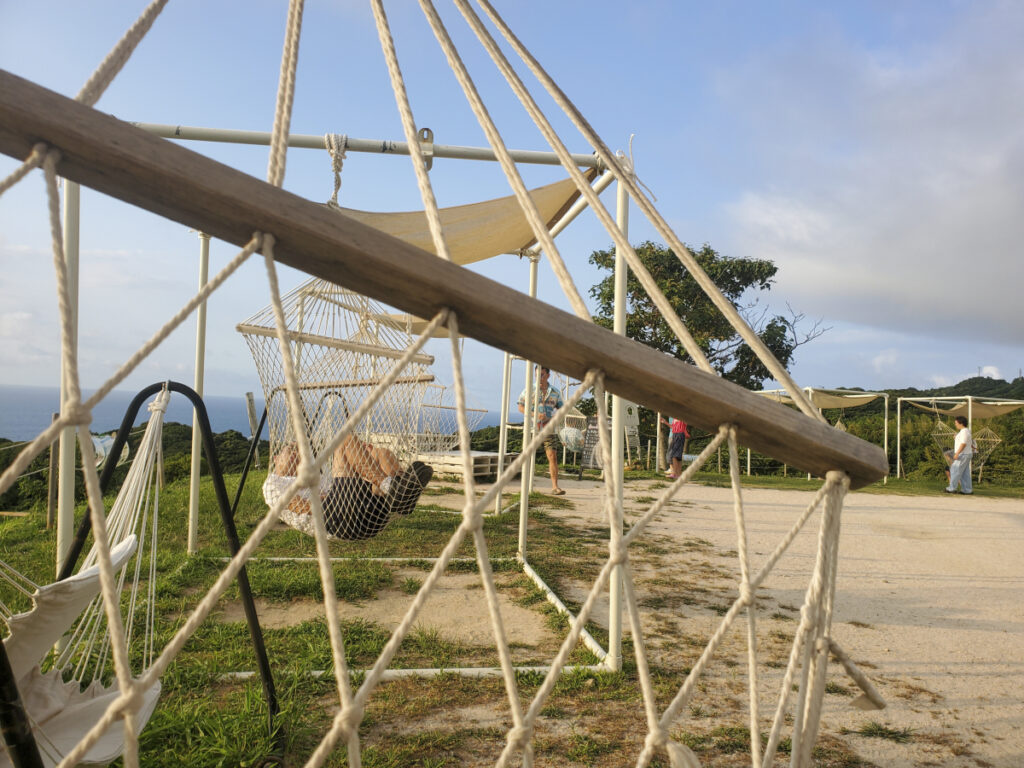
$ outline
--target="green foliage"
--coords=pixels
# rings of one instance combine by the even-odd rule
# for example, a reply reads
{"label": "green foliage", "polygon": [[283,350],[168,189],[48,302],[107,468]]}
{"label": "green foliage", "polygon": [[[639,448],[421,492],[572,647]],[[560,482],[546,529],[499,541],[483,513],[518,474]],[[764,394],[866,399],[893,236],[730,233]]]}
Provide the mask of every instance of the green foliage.
{"label": "green foliage", "polygon": [[[635,247],[638,256],[711,363],[726,378],[753,390],[771,376],[753,351],[740,338],[736,331],[669,248],[647,241]],[[770,290],[777,268],[770,260],[724,257],[706,244],[701,249],[692,251],[695,259],[723,294],[758,330],[759,336],[784,366],[789,366],[799,342],[795,336],[794,321],[781,316],[754,317],[760,293]],[[649,346],[684,360],[690,357],[632,271],[627,278],[626,335]],[[589,262],[610,273],[590,290],[599,305],[594,321],[608,328],[612,327],[614,311],[614,273],[615,249],[592,252]]]}

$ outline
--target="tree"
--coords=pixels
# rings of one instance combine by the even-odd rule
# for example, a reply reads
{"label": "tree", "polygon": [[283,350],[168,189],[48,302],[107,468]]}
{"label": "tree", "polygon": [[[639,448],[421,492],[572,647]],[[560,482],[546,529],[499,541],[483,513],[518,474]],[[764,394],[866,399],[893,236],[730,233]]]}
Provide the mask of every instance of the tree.
{"label": "tree", "polygon": [[[713,366],[724,378],[751,389],[760,388],[764,381],[772,378],[770,373],[703,291],[672,250],[664,246],[647,241],[636,247],[636,252]],[[701,249],[692,251],[696,260],[784,366],[788,369],[796,348],[825,332],[818,322],[802,336],[797,328],[804,317],[790,310],[789,316],[769,314],[759,303],[762,293],[770,290],[777,268],[770,260],[723,257],[706,243]],[[683,360],[688,360],[689,356],[631,270],[627,279],[626,336]],[[610,273],[589,291],[599,304],[595,322],[610,329],[613,325],[615,249],[592,252],[589,262]]]}

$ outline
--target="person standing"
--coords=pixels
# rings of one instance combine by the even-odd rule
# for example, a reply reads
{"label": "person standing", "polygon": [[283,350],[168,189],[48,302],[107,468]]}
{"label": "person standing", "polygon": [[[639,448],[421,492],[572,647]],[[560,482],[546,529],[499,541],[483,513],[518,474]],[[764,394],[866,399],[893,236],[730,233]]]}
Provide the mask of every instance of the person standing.
{"label": "person standing", "polygon": [[[546,367],[539,367],[537,376],[536,409],[536,416],[535,427],[539,430],[546,426],[558,409],[562,407],[564,403],[560,393],[557,389],[549,385],[550,370]],[[551,494],[556,495],[564,495],[565,491],[558,486],[558,464],[557,451],[559,440],[556,433],[552,433],[549,437],[544,440],[543,445],[549,465],[549,471],[552,485]],[[524,390],[518,400],[518,411],[525,414],[527,392]]]}
{"label": "person standing", "polygon": [[671,467],[668,473],[669,479],[675,480],[681,475],[683,458],[689,437],[688,427],[686,423],[673,417],[670,422],[661,417],[661,423],[670,425],[671,441],[668,455]]}
{"label": "person standing", "polygon": [[945,488],[945,493],[956,493],[959,485],[961,494],[969,494],[973,493],[971,475],[971,459],[973,455],[974,441],[966,418],[962,416],[957,416],[954,421],[960,428],[955,438],[953,458],[950,468],[950,474],[949,485]]}

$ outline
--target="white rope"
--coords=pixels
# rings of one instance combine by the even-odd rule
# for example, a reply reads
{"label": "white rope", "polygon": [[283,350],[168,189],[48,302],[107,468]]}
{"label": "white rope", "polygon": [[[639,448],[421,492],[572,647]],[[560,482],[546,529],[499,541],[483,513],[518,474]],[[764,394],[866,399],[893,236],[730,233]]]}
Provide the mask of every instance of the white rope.
{"label": "white rope", "polygon": [[75,100],[92,107],[130,58],[139,43],[149,30],[166,4],[168,0],[154,0],[143,12],[99,66],[77,95]]}
{"label": "white rope", "polygon": [[427,172],[416,131],[415,123],[398,60],[382,0],[372,0],[371,6],[373,10],[378,34],[385,57],[407,144],[409,148],[414,172],[423,203],[428,225],[437,255],[447,261],[451,261],[450,253],[443,233],[437,202]]}
{"label": "white rope", "polygon": [[[775,379],[785,387],[802,412],[819,421],[825,420],[781,364],[704,271],[691,253],[675,234],[632,179],[620,166],[618,161],[579,111],[514,34],[488,0],[476,0],[538,80],[591,144],[605,165],[614,172],[619,182],[625,185],[632,198],[663,237],[706,294],[756,354]],[[667,313],[659,305],[659,309],[668,321],[675,313],[671,311]],[[623,244],[623,254],[627,253],[627,244]],[[655,300],[655,296],[648,288],[648,292]],[[630,260],[631,269],[637,270]]]}
{"label": "white rope", "polygon": [[759,713],[757,669],[756,592],[750,583],[749,572],[749,559],[747,547],[747,534],[743,507],[736,428],[732,426],[729,430],[729,458],[730,476],[734,500],[734,511],[738,541],[737,548],[741,579],[739,587],[740,596],[747,602],[748,628],[747,644],[748,656],[749,719],[750,725],[752,768],[761,768],[761,746],[759,724]]}
{"label": "white rope", "polygon": [[270,184],[277,187],[282,186],[285,174],[287,147],[294,94],[299,44],[304,4],[303,0],[290,0],[281,65],[273,129],[271,134],[267,179]]}
{"label": "white rope", "polygon": [[347,135],[329,134],[324,135],[325,145],[331,159],[331,164],[334,182],[333,192],[328,204],[334,206],[338,205],[338,195],[341,185],[341,172],[343,164],[347,151]]}
{"label": "white rope", "polygon": [[535,205],[506,146],[461,58],[431,0],[420,0],[420,5],[464,93],[500,164],[535,237],[549,258],[553,269],[565,295],[576,314],[587,321],[592,321],[592,317],[572,279],[561,257],[546,223],[542,221]]}
{"label": "white rope", "polygon": [[[456,0],[456,3],[484,46],[551,147],[558,156],[563,167],[575,182],[578,189],[603,226],[613,239],[617,253],[622,253],[628,265],[656,306],[669,326],[696,365],[707,372],[714,372],[703,351],[682,322],[610,213],[573,161],[568,150],[513,68],[479,18],[465,0]],[[620,168],[620,173],[626,172]]]}

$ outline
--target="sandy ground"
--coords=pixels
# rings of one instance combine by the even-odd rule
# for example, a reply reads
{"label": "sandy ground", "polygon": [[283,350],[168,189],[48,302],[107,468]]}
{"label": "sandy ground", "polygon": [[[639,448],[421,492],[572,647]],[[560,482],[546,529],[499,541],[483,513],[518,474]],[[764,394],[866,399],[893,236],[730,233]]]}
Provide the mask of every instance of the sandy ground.
{"label": "sandy ground", "polygon": [[[847,498],[842,521],[839,579],[832,636],[857,662],[887,700],[887,709],[867,712],[851,706],[852,696],[827,696],[821,733],[838,737],[864,759],[882,767],[965,766],[1020,768],[1024,761],[1024,501],[937,495],[928,497],[853,493]],[[653,658],[686,650],[694,660],[737,592],[737,540],[730,489],[692,486],[684,488],[643,538],[657,545],[655,553],[638,551],[634,560],[645,635]],[[781,659],[789,650],[770,636],[793,632],[814,557],[819,517],[814,515],[760,591],[762,657]],[[486,642],[491,630],[478,575],[446,575],[417,623],[473,645]],[[799,491],[745,490],[744,497],[752,569],[756,571],[813,496]],[[572,508],[554,513],[590,528],[601,520],[601,483],[563,479]],[[503,615],[513,641],[524,646],[550,644],[553,640],[539,613],[502,600]],[[344,611],[394,628],[412,598],[396,590]],[[646,481],[626,485],[627,524],[659,493],[658,482]],[[708,670],[713,685],[731,689],[746,708],[742,665]],[[765,730],[777,699],[781,670],[777,664],[763,673],[761,705]],[[854,734],[869,722],[911,734],[906,743]],[[294,605],[278,616],[272,606],[261,606],[260,614],[269,626],[294,622],[302,611]],[[742,624],[721,653],[744,660]],[[833,665],[828,678],[854,689],[839,665]],[[582,600],[586,584],[570,586],[568,598]],[[607,623],[607,602],[603,600],[594,618]],[[544,491],[548,481],[538,478],[536,490]],[[450,507],[461,507],[461,499],[452,497]]]}
{"label": "sandy ground", "polygon": [[[861,666],[889,704],[883,711],[863,712],[836,697],[827,697],[822,732],[856,731],[870,720],[896,730],[913,730],[907,744],[848,733],[841,736],[860,756],[881,766],[1024,766],[1024,501],[941,495],[927,497],[852,493],[844,507],[833,637]],[[684,487],[671,510],[653,523],[650,534],[675,542],[710,542],[708,562],[717,569],[735,562],[737,539],[730,488]],[[745,490],[744,503],[752,570],[756,571],[810,500],[812,494],[795,491]],[[814,515],[766,583],[763,596],[788,609],[800,606],[815,552],[818,518]],[[600,490],[592,483],[565,481],[569,499],[577,500],[576,516],[598,515]],[[626,485],[626,509],[644,506],[630,500],[656,494],[640,485]],[[713,622],[690,608],[690,624],[711,630]],[[764,695],[761,706],[774,705],[775,695]],[[724,593],[723,605],[735,598],[734,589]],[[830,679],[849,679],[830,673]]]}

